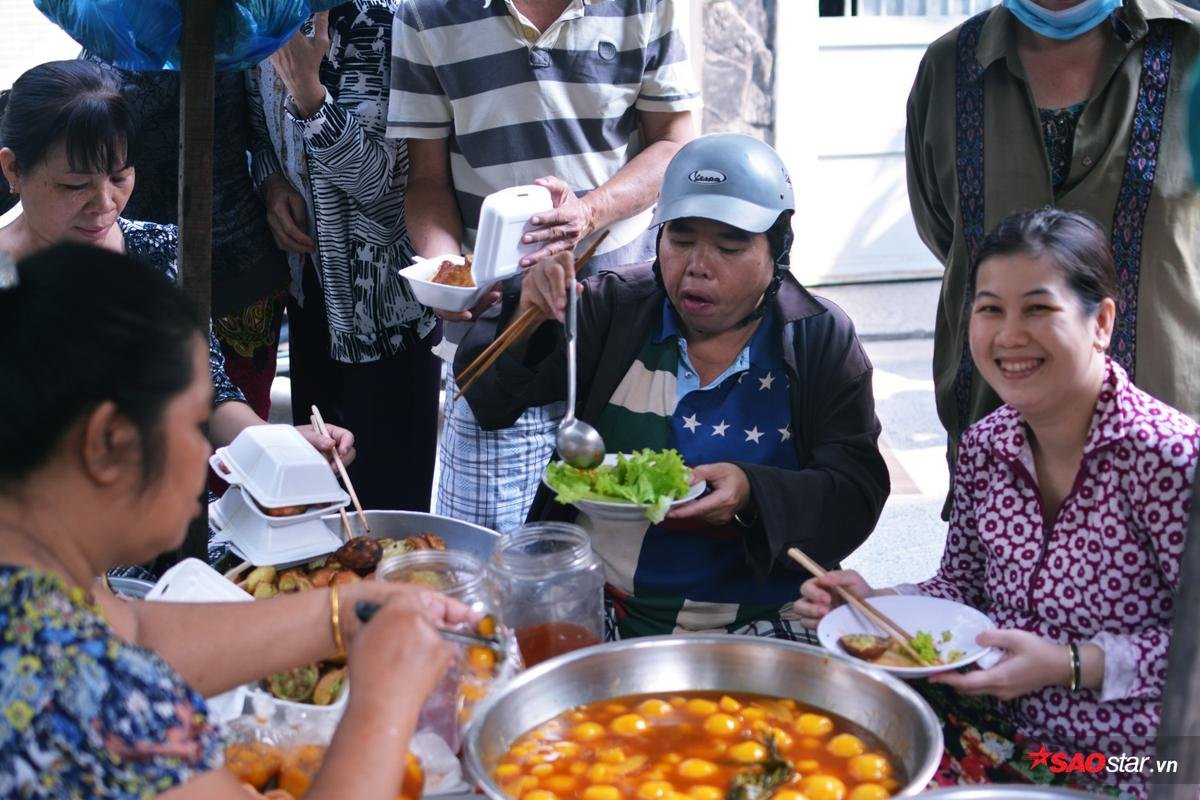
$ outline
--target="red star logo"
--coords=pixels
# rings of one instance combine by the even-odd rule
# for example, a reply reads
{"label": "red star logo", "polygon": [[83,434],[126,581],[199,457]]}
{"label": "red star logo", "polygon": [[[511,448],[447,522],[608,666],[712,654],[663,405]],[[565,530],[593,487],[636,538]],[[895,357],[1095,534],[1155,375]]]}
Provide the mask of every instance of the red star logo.
{"label": "red star logo", "polygon": [[1034,751],[1026,752],[1023,757],[1031,761],[1030,769],[1035,769],[1040,766],[1047,765],[1049,757],[1053,754],[1043,744],[1039,751]]}

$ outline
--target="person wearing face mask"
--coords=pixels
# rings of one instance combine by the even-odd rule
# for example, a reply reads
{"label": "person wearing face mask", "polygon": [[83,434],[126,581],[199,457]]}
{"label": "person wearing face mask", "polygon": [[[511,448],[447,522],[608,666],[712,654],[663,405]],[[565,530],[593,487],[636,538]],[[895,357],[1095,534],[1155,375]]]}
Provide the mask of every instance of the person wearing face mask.
{"label": "person wearing face mask", "polygon": [[[855,550],[873,530],[889,491],[889,476],[877,443],[881,428],[874,411],[871,365],[846,314],[836,305],[808,293],[788,270],[794,195],[786,166],[771,146],[742,134],[712,134],[685,144],[668,164],[652,225],[660,225],[655,262],[601,272],[583,282],[578,309],[579,385],[578,418],[597,427],[610,454],[673,447],[711,491],[672,510],[661,523],[613,523],[555,502],[544,485],[534,500],[529,519],[573,520],[589,531],[592,547],[604,563],[610,612],[609,639],[679,632],[722,632],[811,641],[811,632],[798,625],[791,608],[805,574],[784,553],[795,545],[829,568]],[[538,260],[524,275],[519,300],[508,298],[499,319],[499,328],[531,308],[545,321],[523,342],[516,343],[465,394],[484,430],[507,426],[527,407],[565,399],[565,357],[560,325],[573,258],[566,252]],[[494,338],[498,324],[484,319],[469,332],[455,360],[459,371]]]}
{"label": "person wearing face mask", "polygon": [[[938,573],[923,583],[874,589],[854,571],[835,571],[805,583],[795,611],[812,627],[838,602],[832,588],[840,585],[860,597],[914,593],[968,604],[985,612],[998,628],[979,634],[977,644],[1003,649],[1003,660],[987,669],[936,674],[921,691],[944,719],[947,747],[938,781],[1057,782],[1087,778],[1088,772],[1053,774],[1029,758],[1036,751],[1149,755],[1161,715],[1166,666],[1200,441],[1200,425],[1135,386],[1110,352],[1118,322],[1113,262],[1103,227],[1083,215],[1053,209],[1013,214],[983,241],[969,277],[969,344],[975,367],[1006,404],[969,428],[960,440],[947,542]],[[1098,779],[1145,798],[1148,775],[1103,772]]]}
{"label": "person wearing face mask", "polygon": [[1200,325],[1200,200],[1192,182],[1185,135],[1187,78],[1200,49],[1200,14],[1171,0],[1006,0],[934,41],[923,58],[908,101],[906,151],[910,201],[918,232],[945,270],[935,325],[934,372],[938,413],[953,448],[964,428],[998,406],[998,396],[972,365],[966,342],[966,276],[984,234],[1013,211],[1046,206],[1082,211],[1100,221],[1108,231],[1116,269],[1117,324],[1110,353],[1139,387],[1195,418],[1200,418],[1200,348],[1194,347],[1194,332]]}

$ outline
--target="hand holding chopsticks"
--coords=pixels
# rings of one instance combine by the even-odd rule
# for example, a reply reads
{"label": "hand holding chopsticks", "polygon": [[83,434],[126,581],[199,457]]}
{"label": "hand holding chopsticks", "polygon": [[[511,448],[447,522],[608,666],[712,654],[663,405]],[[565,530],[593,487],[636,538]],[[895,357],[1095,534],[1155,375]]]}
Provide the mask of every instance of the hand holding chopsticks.
{"label": "hand holding chopsticks", "polygon": [[[536,309],[530,308],[505,328],[488,347],[477,356],[462,372],[455,376],[455,382],[460,387],[454,399],[460,398],[486,370],[491,367],[504,351],[514,343],[521,340],[529,332],[543,321]],[[575,262],[574,270],[576,274],[581,270],[608,235],[607,229],[599,236]]]}
{"label": "hand holding chopsticks", "polygon": [[[840,585],[831,588],[846,602],[852,606],[895,640],[903,651],[918,664],[929,664],[928,660],[920,656],[912,643],[913,636],[866,600],[853,594]],[[816,577],[823,577],[828,573],[822,566],[795,546],[787,549],[787,554]]]}
{"label": "hand holding chopsticks", "polygon": [[[345,487],[350,495],[351,499],[362,524],[364,531],[369,532],[370,528],[361,505],[351,482],[344,464],[335,446],[333,453],[334,460]],[[321,435],[329,436],[328,429],[316,405],[312,405],[311,410],[311,417],[313,425]],[[347,516],[343,507],[341,511],[343,526],[349,538],[351,534]]]}

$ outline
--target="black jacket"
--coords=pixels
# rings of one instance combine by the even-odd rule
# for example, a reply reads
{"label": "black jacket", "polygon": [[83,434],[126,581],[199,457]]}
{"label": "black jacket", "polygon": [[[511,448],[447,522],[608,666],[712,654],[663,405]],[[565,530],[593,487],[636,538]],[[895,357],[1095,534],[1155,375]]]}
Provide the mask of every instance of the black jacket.
{"label": "black jacket", "polygon": [[[790,379],[793,437],[801,470],[793,470],[739,462],[748,477],[760,517],[746,537],[747,559],[761,577],[777,564],[799,570],[783,551],[795,545],[830,569],[864,541],[876,524],[890,489],[889,474],[877,444],[881,428],[874,411],[871,365],[846,314],[835,304],[810,294],[789,273],[774,300]],[[579,400],[576,415],[593,425],[659,320],[665,293],[646,264],[614,272],[603,272],[585,281],[586,290],[579,300]],[[493,430],[511,426],[525,409],[565,399],[565,346],[558,323],[544,323],[533,333],[523,361],[506,352],[465,395],[482,429]],[[512,316],[517,298],[509,296],[498,319],[478,321],[459,347],[454,368],[458,373],[489,344]],[[543,485],[530,509],[530,520],[573,516],[575,510],[558,505]]]}

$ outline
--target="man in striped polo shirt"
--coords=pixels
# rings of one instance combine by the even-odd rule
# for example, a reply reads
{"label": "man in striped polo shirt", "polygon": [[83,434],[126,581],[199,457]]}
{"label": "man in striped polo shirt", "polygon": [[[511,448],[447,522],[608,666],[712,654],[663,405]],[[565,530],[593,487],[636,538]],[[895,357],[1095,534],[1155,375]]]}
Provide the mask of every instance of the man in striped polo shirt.
{"label": "man in striped polo shirt", "polygon": [[[676,17],[676,0],[403,0],[395,18],[388,135],[409,138],[410,175],[406,199],[408,228],[416,252],[429,256],[472,249],[483,197],[499,189],[537,182],[551,190],[555,210],[535,216],[531,240],[544,244],[523,266],[540,256],[574,248],[607,229],[611,231],[587,271],[653,259],[653,241],[645,232],[665,167],[680,145],[693,137],[690,111],[701,104]],[[530,409],[510,429],[482,432],[465,401],[452,401],[457,388],[448,375],[436,511],[503,531],[522,523],[551,450],[561,405]],[[446,314],[446,339],[438,350],[448,362],[473,315]],[[493,296],[472,312],[477,315],[498,298]]]}

